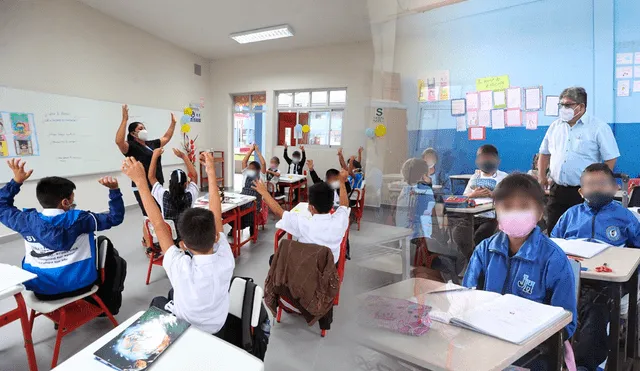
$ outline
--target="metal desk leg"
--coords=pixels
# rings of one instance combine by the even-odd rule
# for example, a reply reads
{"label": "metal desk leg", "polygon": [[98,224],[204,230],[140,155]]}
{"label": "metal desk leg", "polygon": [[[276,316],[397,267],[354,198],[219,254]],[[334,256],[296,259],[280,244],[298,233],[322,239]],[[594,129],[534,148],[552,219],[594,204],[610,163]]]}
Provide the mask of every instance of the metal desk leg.
{"label": "metal desk leg", "polygon": [[564,363],[564,352],[562,335],[564,330],[560,330],[550,337],[546,343],[548,344],[549,354],[550,370],[562,370]]}
{"label": "metal desk leg", "polygon": [[627,350],[626,352],[627,358],[631,358],[633,363],[638,357],[638,308],[637,303],[638,269],[635,270],[627,284],[627,288],[629,293],[629,303],[627,328]]}
{"label": "metal desk leg", "polygon": [[619,349],[620,327],[620,313],[621,291],[621,285],[616,283],[609,283],[610,298],[612,302],[611,309],[611,314],[609,336],[609,351],[607,361],[607,369],[615,371],[619,369],[620,362],[619,361]]}
{"label": "metal desk leg", "polygon": [[[410,260],[410,238],[408,235],[405,239],[400,241],[400,245],[401,251],[403,268],[402,279],[406,280],[410,278],[410,269],[411,265]],[[403,245],[404,240],[404,246]]]}
{"label": "metal desk leg", "polygon": [[468,214],[470,219],[469,221],[470,227],[470,232],[471,230],[470,237],[470,242],[472,245],[471,254],[472,256],[474,249],[475,251],[475,216],[472,214]]}

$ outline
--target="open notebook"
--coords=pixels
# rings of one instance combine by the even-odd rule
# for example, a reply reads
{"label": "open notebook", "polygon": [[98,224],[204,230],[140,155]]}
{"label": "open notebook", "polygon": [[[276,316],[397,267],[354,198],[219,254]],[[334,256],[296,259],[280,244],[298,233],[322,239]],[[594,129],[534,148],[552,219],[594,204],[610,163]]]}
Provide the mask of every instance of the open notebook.
{"label": "open notebook", "polygon": [[582,240],[568,240],[556,238],[551,238],[551,240],[557,244],[566,254],[588,259],[600,253],[610,247],[610,245]]}

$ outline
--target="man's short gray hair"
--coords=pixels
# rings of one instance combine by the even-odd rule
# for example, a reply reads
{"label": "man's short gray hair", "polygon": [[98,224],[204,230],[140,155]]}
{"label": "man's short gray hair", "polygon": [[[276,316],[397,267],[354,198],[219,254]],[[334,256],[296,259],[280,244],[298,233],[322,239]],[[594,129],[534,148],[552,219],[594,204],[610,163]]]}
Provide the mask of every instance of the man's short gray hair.
{"label": "man's short gray hair", "polygon": [[565,97],[579,104],[583,104],[587,107],[587,95],[586,90],[582,87],[571,87],[564,89],[560,95],[560,99],[565,98]]}

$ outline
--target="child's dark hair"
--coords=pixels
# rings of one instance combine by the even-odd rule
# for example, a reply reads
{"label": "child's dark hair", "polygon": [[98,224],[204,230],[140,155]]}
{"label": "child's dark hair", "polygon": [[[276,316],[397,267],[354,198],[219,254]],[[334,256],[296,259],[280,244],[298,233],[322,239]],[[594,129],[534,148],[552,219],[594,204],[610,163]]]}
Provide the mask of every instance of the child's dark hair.
{"label": "child's dark hair", "polygon": [[[362,166],[360,162],[356,160],[353,160],[353,165],[354,169],[362,169]],[[350,159],[346,162],[349,164],[351,163],[351,159]]]}
{"label": "child's dark hair", "polygon": [[132,141],[134,140],[134,138],[132,134],[130,134],[136,130],[138,126],[142,124],[141,122],[133,122],[128,125],[128,129],[127,140]]}
{"label": "child's dark hair", "polygon": [[418,183],[429,170],[428,164],[421,158],[410,158],[402,165],[401,172],[405,181],[412,185]]}
{"label": "child's dark hair", "polygon": [[206,252],[212,248],[216,239],[216,235],[214,215],[210,210],[201,208],[189,208],[180,215],[177,227],[179,235],[187,247],[198,252]]}
{"label": "child's dark hair", "polygon": [[316,211],[321,214],[326,214],[332,209],[334,197],[334,192],[332,188],[325,182],[321,182],[313,185],[309,188],[309,204],[315,207]]}
{"label": "child's dark hair", "polygon": [[57,208],[62,200],[70,198],[76,188],[75,184],[71,181],[65,178],[57,177],[46,177],[39,181],[36,188],[36,196],[40,204],[44,208]]}
{"label": "child's dark hair", "polygon": [[583,176],[588,173],[594,173],[599,172],[603,173],[609,177],[610,177],[612,181],[615,181],[615,177],[613,172],[609,167],[609,166],[604,163],[594,163],[586,167],[582,174],[582,176]]}
{"label": "child's dark hair", "polygon": [[258,172],[261,170],[261,166],[260,162],[256,161],[251,161],[249,164],[249,166],[253,166]]}
{"label": "child's dark hair", "polygon": [[427,148],[422,152],[422,156],[420,156],[424,159],[427,155],[432,155],[435,157],[436,161],[436,163],[439,159],[439,157],[436,150],[433,148]]}
{"label": "child's dark hair", "polygon": [[533,199],[541,206],[544,207],[545,203],[545,193],[543,189],[536,179],[528,174],[518,173],[513,173],[504,178],[496,187],[494,191],[494,202],[498,202],[503,201],[517,194],[520,195],[524,195]]}
{"label": "child's dark hair", "polygon": [[499,153],[496,147],[490,144],[487,144],[480,146],[477,151],[477,155],[485,154],[492,155],[499,157]]}
{"label": "child's dark hair", "polygon": [[340,172],[336,169],[334,168],[330,168],[332,169],[328,169],[325,174],[325,178],[327,179],[330,177],[332,177],[339,176]]}
{"label": "child's dark hair", "polygon": [[173,209],[179,212],[181,212],[191,206],[191,204],[185,196],[185,185],[188,181],[187,175],[184,171],[180,169],[175,169],[171,174],[169,186],[169,202]]}
{"label": "child's dark hair", "polygon": [[292,154],[292,157],[301,157],[301,153],[300,152],[296,150],[296,152],[295,150]]}
{"label": "child's dark hair", "polygon": [[280,165],[280,161],[278,157],[276,156],[275,156],[271,158],[271,161],[275,162],[278,165]]}

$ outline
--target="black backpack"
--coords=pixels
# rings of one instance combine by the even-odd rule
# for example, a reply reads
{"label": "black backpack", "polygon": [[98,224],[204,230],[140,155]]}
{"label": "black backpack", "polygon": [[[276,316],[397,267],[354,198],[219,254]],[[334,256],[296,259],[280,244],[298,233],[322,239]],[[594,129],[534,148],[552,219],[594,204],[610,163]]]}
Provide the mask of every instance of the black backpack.
{"label": "black backpack", "polygon": [[[229,314],[224,327],[224,340],[247,351],[259,359],[264,360],[269,340],[270,332],[270,321],[264,303],[261,304],[258,326],[251,330],[251,313],[253,306],[254,293],[257,286],[254,282],[252,278],[244,277],[238,277],[245,280],[245,287],[242,311],[242,320],[233,315]],[[237,277],[233,277],[231,283],[233,283],[233,280]]]}
{"label": "black backpack", "polygon": [[122,293],[124,289],[124,283],[126,276],[127,266],[127,262],[122,258],[114,247],[111,241],[106,236],[98,236],[96,240],[97,246],[101,247],[106,246],[105,273],[105,282],[98,282],[99,288],[97,292],[98,297],[103,301],[105,305],[113,315],[118,315],[122,302]]}

